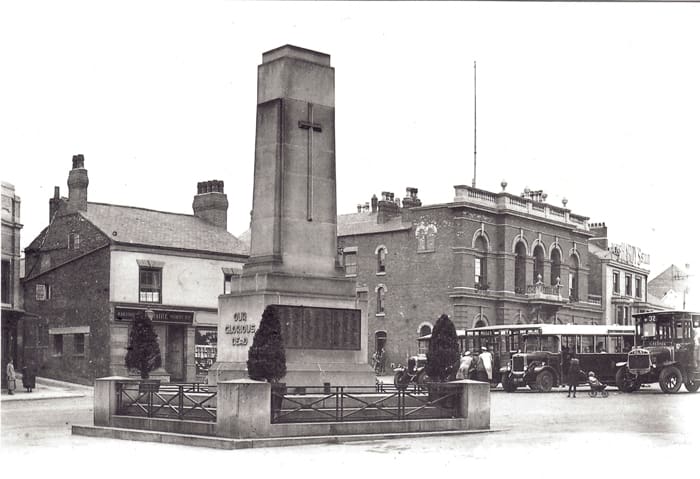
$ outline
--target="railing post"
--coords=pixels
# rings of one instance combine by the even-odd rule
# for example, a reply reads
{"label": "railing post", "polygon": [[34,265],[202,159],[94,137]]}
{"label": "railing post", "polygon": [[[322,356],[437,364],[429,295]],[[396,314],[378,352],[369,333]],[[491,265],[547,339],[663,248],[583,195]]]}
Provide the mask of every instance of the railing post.
{"label": "railing post", "polygon": [[178,389],[178,418],[181,419],[184,417],[184,386],[179,384]]}
{"label": "railing post", "polygon": [[339,392],[339,388],[337,385],[335,388],[335,413],[336,421],[339,421],[340,407]]}
{"label": "railing post", "polygon": [[148,413],[147,416],[149,417],[153,417],[153,392],[149,390],[147,393],[148,397],[147,406]]}
{"label": "railing post", "polygon": [[344,386],[340,386],[340,395],[341,393],[340,400],[340,412],[341,412],[340,416],[339,421],[342,421],[344,416]]}

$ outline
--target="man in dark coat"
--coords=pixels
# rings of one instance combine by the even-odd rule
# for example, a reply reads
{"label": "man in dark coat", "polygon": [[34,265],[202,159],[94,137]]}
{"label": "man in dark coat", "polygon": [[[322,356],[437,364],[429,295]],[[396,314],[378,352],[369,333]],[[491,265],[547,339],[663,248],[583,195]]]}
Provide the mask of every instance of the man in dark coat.
{"label": "man in dark coat", "polygon": [[567,377],[569,386],[568,391],[567,397],[571,397],[571,393],[573,388],[573,398],[577,397],[576,396],[576,390],[580,375],[580,364],[578,358],[572,353],[571,355]]}

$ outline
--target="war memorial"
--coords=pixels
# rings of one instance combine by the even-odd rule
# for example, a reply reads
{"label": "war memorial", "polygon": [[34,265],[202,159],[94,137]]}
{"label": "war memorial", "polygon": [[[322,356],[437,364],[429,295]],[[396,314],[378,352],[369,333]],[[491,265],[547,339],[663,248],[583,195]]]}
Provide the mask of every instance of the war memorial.
{"label": "war memorial", "polygon": [[[228,449],[401,437],[407,434],[448,434],[489,431],[490,425],[489,384],[470,380],[453,381],[437,395],[416,389],[395,390],[376,384],[376,376],[367,362],[367,300],[356,294],[354,279],[346,279],[338,261],[335,152],[334,70],[327,54],[287,45],[264,53],[258,75],[254,181],[250,257],[229,293],[219,296],[217,361],[210,370],[207,384],[162,384],[159,391],[144,391],[133,378],[111,377],[95,380],[94,426],[73,426],[73,434],[215,447]],[[247,369],[248,351],[266,306],[274,309],[280,321],[286,354],[287,371],[282,392],[274,392],[271,383],[249,379]]]}

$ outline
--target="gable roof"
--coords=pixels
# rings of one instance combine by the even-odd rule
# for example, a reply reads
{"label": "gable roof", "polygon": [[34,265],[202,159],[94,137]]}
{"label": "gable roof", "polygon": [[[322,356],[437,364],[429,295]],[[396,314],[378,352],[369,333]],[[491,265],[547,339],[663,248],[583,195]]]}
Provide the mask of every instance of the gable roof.
{"label": "gable roof", "polygon": [[347,236],[363,234],[377,233],[408,230],[412,228],[412,223],[403,223],[401,216],[392,217],[383,223],[377,223],[377,213],[359,212],[361,213],[355,213],[340,215],[337,218],[337,236]]}
{"label": "gable roof", "polygon": [[223,228],[217,227],[193,215],[189,215],[152,210],[141,208],[88,202],[87,211],[80,213],[114,242],[124,244],[141,245],[239,255],[248,255],[248,246]]}

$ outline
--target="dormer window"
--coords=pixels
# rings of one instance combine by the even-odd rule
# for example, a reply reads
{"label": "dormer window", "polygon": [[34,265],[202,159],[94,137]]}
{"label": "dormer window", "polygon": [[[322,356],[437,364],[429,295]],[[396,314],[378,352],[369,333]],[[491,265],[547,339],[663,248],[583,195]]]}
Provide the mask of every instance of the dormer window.
{"label": "dormer window", "polygon": [[71,233],[70,235],[69,233],[68,244],[68,249],[72,250],[76,250],[80,249],[80,235],[76,233]]}

